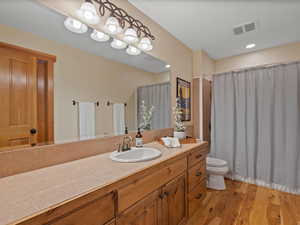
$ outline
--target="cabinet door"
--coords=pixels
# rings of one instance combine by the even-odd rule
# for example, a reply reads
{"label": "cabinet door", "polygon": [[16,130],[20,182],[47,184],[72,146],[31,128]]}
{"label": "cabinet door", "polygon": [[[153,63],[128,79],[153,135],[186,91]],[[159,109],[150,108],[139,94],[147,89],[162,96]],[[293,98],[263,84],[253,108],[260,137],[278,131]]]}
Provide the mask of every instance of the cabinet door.
{"label": "cabinet door", "polygon": [[187,219],[187,195],[186,180],[186,176],[185,174],[168,183],[163,189],[163,223],[165,225],[179,225],[185,223]]}
{"label": "cabinet door", "polygon": [[145,198],[123,212],[117,219],[117,225],[161,225],[161,199],[159,190],[154,192]]}

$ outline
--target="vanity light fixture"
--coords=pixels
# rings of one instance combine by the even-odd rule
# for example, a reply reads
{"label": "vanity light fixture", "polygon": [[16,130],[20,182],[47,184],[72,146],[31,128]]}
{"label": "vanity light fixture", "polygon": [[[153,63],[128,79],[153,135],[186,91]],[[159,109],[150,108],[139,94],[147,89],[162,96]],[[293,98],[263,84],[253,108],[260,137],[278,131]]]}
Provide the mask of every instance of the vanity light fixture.
{"label": "vanity light fixture", "polygon": [[[69,31],[80,34],[84,33],[88,31],[88,25],[98,25],[102,17],[106,17],[106,13],[107,11],[109,16],[103,26],[101,23],[100,28],[94,29],[90,36],[93,40],[101,42],[108,41],[110,37],[114,38],[110,45],[116,49],[125,49],[129,45],[130,45],[126,50],[129,55],[137,55],[141,53],[141,51],[151,51],[153,48],[151,41],[156,39],[151,33],[150,29],[140,21],[131,16],[123,9],[118,7],[109,0],[80,0],[83,1],[80,8],[76,12],[77,19],[69,17],[65,20],[64,25]],[[124,33],[121,32],[125,29]]]}
{"label": "vanity light fixture", "polygon": [[76,12],[77,15],[79,19],[88,24],[94,25],[99,23],[100,22],[100,18],[98,14],[97,13],[96,7],[94,5],[91,0],[86,0]]}
{"label": "vanity light fixture", "polygon": [[136,30],[135,30],[131,27],[129,27],[129,29],[128,27],[124,33],[124,36],[123,40],[130,44],[138,42],[139,39],[137,34]]}
{"label": "vanity light fixture", "polygon": [[141,50],[135,47],[130,45],[126,50],[127,54],[136,56],[137,55],[141,54]]}
{"label": "vanity light fixture", "polygon": [[120,26],[119,22],[117,18],[111,16],[111,17],[108,18],[105,24],[105,28],[107,32],[113,35],[120,34],[122,32],[122,28]]}
{"label": "vanity light fixture", "polygon": [[116,49],[123,49],[127,47],[127,43],[124,42],[120,40],[116,39],[114,39],[111,43],[111,47],[115,48]]}
{"label": "vanity light fixture", "polygon": [[109,40],[110,38],[111,37],[103,32],[99,31],[98,32],[95,28],[92,34],[91,32],[91,38],[96,41],[101,42],[105,42]]}
{"label": "vanity light fixture", "polygon": [[246,47],[246,49],[250,49],[256,47],[256,44],[252,43],[250,45],[249,43]]}
{"label": "vanity light fixture", "polygon": [[151,40],[149,38],[145,37],[143,38],[142,38],[138,45],[139,48],[144,51],[149,51],[153,49],[153,47],[151,43]]}
{"label": "vanity light fixture", "polygon": [[164,66],[166,67],[164,68],[170,68],[172,66],[168,64]]}
{"label": "vanity light fixture", "polygon": [[88,27],[84,24],[80,22],[80,21],[70,17],[68,17],[64,22],[65,27],[70,31],[74,33],[82,34],[87,32],[88,31]]}

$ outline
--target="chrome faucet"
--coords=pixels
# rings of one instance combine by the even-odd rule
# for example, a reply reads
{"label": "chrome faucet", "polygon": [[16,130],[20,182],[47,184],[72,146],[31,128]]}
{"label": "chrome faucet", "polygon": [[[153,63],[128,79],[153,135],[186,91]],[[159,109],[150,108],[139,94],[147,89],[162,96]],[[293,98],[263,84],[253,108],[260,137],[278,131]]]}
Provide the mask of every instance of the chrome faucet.
{"label": "chrome faucet", "polygon": [[133,140],[131,136],[127,135],[126,134],[123,138],[122,147],[122,151],[126,151],[131,150]]}
{"label": "chrome faucet", "polygon": [[133,141],[133,138],[132,137],[128,135],[128,130],[126,126],[125,131],[125,136],[123,138],[122,144],[117,144],[118,148],[117,150],[118,152],[122,152],[126,151],[131,150],[132,145]]}

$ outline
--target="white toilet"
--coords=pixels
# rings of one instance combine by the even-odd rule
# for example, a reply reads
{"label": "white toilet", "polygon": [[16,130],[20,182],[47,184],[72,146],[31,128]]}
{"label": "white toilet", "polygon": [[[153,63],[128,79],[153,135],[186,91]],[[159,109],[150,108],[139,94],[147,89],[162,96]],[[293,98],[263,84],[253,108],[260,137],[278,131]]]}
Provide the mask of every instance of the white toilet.
{"label": "white toilet", "polygon": [[227,165],[227,162],[223,160],[215,158],[207,157],[207,168],[208,180],[207,187],[212,189],[219,190],[225,190],[226,188],[225,182],[224,180],[224,176],[228,173],[229,169]]}

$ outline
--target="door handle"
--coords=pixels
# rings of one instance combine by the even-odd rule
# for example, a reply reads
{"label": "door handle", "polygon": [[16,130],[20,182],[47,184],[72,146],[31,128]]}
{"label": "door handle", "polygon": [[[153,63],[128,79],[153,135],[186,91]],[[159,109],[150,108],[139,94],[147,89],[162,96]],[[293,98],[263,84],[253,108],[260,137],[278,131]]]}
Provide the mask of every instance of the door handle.
{"label": "door handle", "polygon": [[30,131],[31,134],[33,135],[37,133],[37,130],[34,128],[33,127]]}

